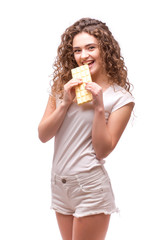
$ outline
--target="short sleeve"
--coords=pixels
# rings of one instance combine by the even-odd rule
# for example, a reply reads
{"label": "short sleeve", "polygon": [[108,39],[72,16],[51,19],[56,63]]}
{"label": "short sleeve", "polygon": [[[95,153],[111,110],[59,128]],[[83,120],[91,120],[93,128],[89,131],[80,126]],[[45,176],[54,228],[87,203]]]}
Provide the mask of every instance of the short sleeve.
{"label": "short sleeve", "polygon": [[111,112],[113,112],[126,105],[127,104],[132,102],[135,103],[135,99],[134,98],[130,93],[126,91],[127,92],[121,92],[116,100],[116,101],[113,106]]}

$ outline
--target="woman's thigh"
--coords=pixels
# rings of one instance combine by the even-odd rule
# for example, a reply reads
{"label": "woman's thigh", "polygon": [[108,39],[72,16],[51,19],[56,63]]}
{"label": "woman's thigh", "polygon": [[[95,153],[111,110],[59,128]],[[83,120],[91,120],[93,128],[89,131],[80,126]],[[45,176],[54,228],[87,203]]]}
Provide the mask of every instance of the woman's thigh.
{"label": "woman's thigh", "polygon": [[74,218],[73,227],[73,231],[72,240],[90,240],[88,239],[97,240],[104,240],[108,229],[110,219],[110,215],[100,214],[96,214],[98,215],[94,215],[78,218]]}
{"label": "woman's thigh", "polygon": [[73,221],[74,217],[71,215],[64,215],[56,212],[56,216],[58,224],[63,240],[72,240],[72,235]]}

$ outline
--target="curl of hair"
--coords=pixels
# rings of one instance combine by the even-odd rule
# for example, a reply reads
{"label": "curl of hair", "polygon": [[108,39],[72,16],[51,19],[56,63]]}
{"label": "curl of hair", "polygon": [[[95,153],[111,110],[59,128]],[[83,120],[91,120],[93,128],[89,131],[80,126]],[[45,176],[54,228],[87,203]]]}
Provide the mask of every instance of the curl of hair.
{"label": "curl of hair", "polygon": [[89,18],[82,18],[66,29],[61,38],[61,42],[58,48],[57,52],[57,56],[53,65],[54,73],[53,71],[52,88],[52,92],[56,92],[62,99],[63,93],[63,88],[66,83],[72,78],[71,73],[71,69],[78,66],[75,60],[72,46],[73,42],[73,39],[78,33],[85,32],[93,36],[98,40],[99,46],[101,52],[102,58],[104,65],[105,70],[106,68],[106,73],[111,83],[115,83],[119,85],[129,91],[131,85],[128,80],[127,75],[127,69],[125,65],[123,57],[121,55],[121,51],[120,47],[118,43],[114,38],[112,34],[106,24],[98,20],[93,19]]}

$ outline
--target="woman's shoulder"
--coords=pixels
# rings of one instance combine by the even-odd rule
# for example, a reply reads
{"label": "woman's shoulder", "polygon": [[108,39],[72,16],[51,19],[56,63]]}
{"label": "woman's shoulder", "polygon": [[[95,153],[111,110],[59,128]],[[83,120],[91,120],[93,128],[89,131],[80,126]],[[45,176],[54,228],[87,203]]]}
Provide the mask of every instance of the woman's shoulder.
{"label": "woman's shoulder", "polygon": [[116,110],[121,107],[131,102],[135,102],[134,96],[124,88],[120,86],[119,85],[114,83],[104,92],[104,104],[106,105],[110,105],[111,111],[111,112]]}
{"label": "woman's shoulder", "polygon": [[131,95],[131,93],[129,92],[123,87],[115,83],[111,85],[111,88],[113,92],[119,94],[123,96],[124,94],[128,94]]}
{"label": "woman's shoulder", "polygon": [[107,91],[104,91],[104,95],[110,95],[114,98],[115,96],[115,98],[119,97],[117,98],[121,97],[134,98],[132,94],[124,88],[120,86],[119,85],[114,83],[115,84],[110,85],[110,87],[105,90]]}

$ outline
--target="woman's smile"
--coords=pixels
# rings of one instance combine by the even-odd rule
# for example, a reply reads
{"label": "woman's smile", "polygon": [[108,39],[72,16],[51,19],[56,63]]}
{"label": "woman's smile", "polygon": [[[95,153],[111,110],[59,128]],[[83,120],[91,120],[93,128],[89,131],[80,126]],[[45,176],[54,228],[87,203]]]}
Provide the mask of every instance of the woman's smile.
{"label": "woman's smile", "polygon": [[98,76],[102,71],[102,62],[99,48],[97,39],[93,36],[85,32],[81,32],[74,37],[73,42],[73,50],[75,59],[79,67],[80,66],[86,64],[88,64],[92,77],[94,76],[98,77]]}

